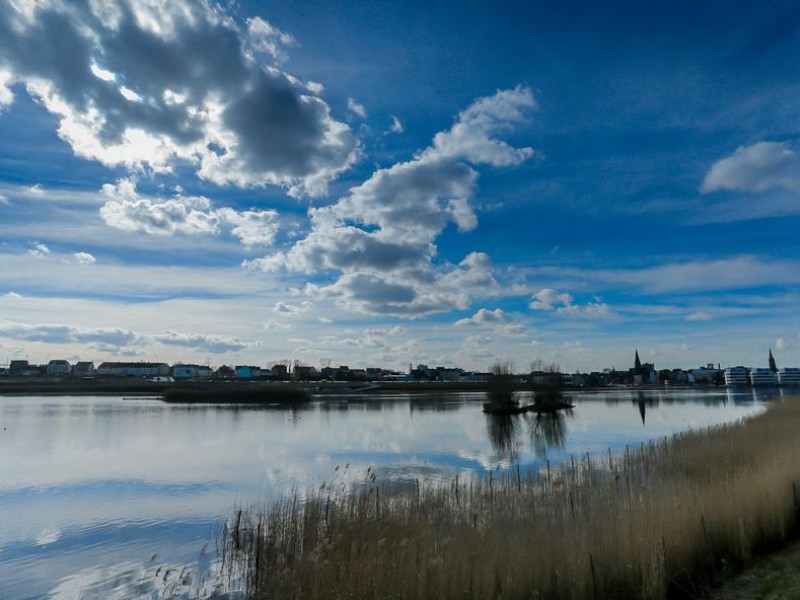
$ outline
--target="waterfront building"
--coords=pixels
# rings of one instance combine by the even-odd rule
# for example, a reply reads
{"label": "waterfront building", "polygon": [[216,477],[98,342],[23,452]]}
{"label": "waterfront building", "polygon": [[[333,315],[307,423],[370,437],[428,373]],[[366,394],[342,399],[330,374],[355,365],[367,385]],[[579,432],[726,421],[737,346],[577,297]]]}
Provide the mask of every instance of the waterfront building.
{"label": "waterfront building", "polygon": [[724,380],[726,386],[746,386],[750,385],[749,370],[747,367],[740,366],[726,368],[724,371]]}
{"label": "waterfront building", "polygon": [[93,362],[89,361],[79,361],[74,365],[72,369],[72,373],[74,377],[90,377],[94,376],[95,372],[95,366]]}
{"label": "waterfront building", "polygon": [[781,368],[778,373],[779,381],[781,386],[800,386],[800,368]]}
{"label": "waterfront building", "polygon": [[778,385],[779,381],[778,373],[769,368],[751,368],[749,371],[750,384],[755,387],[766,386],[771,386]]}
{"label": "waterfront building", "polygon": [[47,365],[46,370],[46,374],[49,376],[63,376],[70,375],[72,370],[71,364],[65,360],[50,360]]}
{"label": "waterfront building", "polygon": [[162,377],[169,376],[170,368],[166,363],[144,362],[103,362],[95,371],[98,376],[123,377]]}
{"label": "waterfront building", "polygon": [[635,353],[635,363],[633,368],[629,370],[630,381],[635,385],[651,385],[657,383],[657,372],[654,367],[654,363],[642,363],[638,354],[638,348]]}
{"label": "waterfront building", "polygon": [[235,375],[238,378],[243,378],[245,379],[261,377],[262,373],[261,368],[257,366],[247,365],[240,365],[234,367]]}
{"label": "waterfront building", "polygon": [[177,364],[172,367],[172,377],[178,379],[209,378],[213,376],[213,369],[207,366],[192,364]]}

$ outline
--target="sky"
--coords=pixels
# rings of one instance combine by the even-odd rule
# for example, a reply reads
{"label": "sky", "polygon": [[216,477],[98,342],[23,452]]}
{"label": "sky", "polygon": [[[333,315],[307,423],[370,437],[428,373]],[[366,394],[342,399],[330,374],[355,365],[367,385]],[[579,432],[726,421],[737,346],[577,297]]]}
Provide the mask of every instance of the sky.
{"label": "sky", "polygon": [[496,360],[512,360],[519,372],[538,359],[575,372],[632,366],[634,351],[658,368],[689,368],[706,364],[766,366],[770,347],[780,366],[800,366],[800,242],[796,233],[800,224],[800,8],[793,2],[489,2],[110,0],[0,0],[0,365],[12,359],[129,360],[267,366],[285,359],[312,365],[380,366],[402,370],[419,363],[484,370]]}

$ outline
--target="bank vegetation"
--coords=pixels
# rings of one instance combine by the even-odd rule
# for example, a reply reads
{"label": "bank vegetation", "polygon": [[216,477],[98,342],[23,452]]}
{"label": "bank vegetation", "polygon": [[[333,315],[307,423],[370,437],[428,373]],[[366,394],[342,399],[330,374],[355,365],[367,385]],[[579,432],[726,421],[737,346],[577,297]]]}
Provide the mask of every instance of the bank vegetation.
{"label": "bank vegetation", "polygon": [[291,495],[266,507],[237,510],[220,539],[226,577],[242,584],[250,598],[423,598],[656,599],[693,597],[750,563],[755,555],[775,549],[797,535],[800,512],[800,399],[773,404],[764,414],[736,423],[633,447],[618,455],[573,457],[567,464],[527,475],[513,469],[498,477],[497,471],[469,481],[415,485],[391,493],[372,475],[355,487],[324,486],[309,493]]}

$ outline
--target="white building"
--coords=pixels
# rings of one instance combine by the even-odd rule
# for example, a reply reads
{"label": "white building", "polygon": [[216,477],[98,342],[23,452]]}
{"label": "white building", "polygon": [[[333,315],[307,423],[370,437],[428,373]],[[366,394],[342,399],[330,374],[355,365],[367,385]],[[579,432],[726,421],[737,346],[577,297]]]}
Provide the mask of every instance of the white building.
{"label": "white building", "polygon": [[109,376],[124,377],[128,376],[141,377],[161,377],[168,376],[170,370],[168,365],[164,363],[138,362],[103,362],[96,370],[97,376]]}
{"label": "white building", "polygon": [[778,385],[779,381],[778,372],[772,370],[768,368],[751,368],[749,371],[750,382],[753,387],[765,386],[773,386]]}
{"label": "white building", "polygon": [[779,370],[778,374],[781,387],[782,386],[800,386],[800,368],[784,368]]}
{"label": "white building", "polygon": [[749,369],[740,365],[736,367],[728,367],[724,371],[725,386],[750,386]]}
{"label": "white building", "polygon": [[47,366],[46,370],[47,376],[63,376],[68,375],[72,372],[72,368],[69,362],[65,360],[50,360]]}
{"label": "white building", "polygon": [[205,378],[209,378],[213,376],[213,369],[207,366],[188,364],[177,364],[172,367],[172,376],[177,379]]}

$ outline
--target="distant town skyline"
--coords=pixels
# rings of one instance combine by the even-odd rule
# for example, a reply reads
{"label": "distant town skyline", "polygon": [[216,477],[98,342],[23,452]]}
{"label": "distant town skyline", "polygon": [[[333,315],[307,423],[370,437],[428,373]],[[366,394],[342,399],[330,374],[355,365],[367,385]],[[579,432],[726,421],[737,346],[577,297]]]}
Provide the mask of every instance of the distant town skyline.
{"label": "distant town skyline", "polygon": [[792,2],[515,3],[311,2],[78,0],[0,0],[0,360],[159,360],[171,363],[256,364],[288,358],[316,366],[327,360],[400,369],[420,363],[484,370],[498,357],[524,368],[537,358],[574,372],[630,365],[633,347],[644,361],[664,365],[762,365],[770,347],[780,366],[800,364],[800,197],[800,155],[798,151],[800,12]]}

